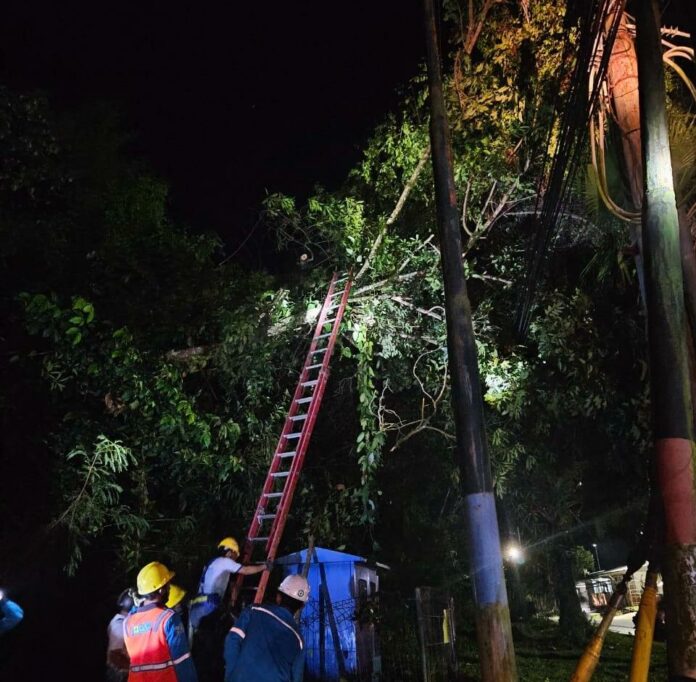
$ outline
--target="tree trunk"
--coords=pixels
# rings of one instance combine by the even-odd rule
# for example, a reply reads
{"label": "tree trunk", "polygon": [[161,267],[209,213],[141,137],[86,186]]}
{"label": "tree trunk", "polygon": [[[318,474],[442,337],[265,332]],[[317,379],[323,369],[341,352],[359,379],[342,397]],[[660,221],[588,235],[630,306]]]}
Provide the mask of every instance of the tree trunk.
{"label": "tree trunk", "polygon": [[696,339],[696,256],[694,252],[693,239],[691,232],[689,220],[685,209],[683,207],[678,210],[682,273],[684,280],[684,288],[686,309],[689,325],[693,338]]}
{"label": "tree trunk", "polygon": [[644,0],[636,5],[636,15],[645,188],[643,207],[643,241],[645,248],[651,390],[657,478],[664,505],[665,523],[665,544],[662,564],[667,616],[667,653],[670,674],[676,679],[696,679],[696,528],[696,491],[694,485],[694,448],[692,426],[692,410],[686,338],[687,327],[678,219],[670,154],[657,1]]}
{"label": "tree trunk", "polygon": [[560,547],[554,553],[554,587],[559,610],[559,626],[562,634],[576,642],[584,642],[587,632],[588,625],[582,611],[580,601],[575,587],[576,569],[572,555],[566,547]]}

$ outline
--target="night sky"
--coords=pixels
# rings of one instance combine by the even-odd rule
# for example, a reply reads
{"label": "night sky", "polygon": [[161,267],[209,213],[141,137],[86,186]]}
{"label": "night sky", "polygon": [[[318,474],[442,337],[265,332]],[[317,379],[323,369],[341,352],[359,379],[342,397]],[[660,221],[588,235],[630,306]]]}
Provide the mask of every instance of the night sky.
{"label": "night sky", "polygon": [[318,182],[335,188],[356,160],[371,129],[396,104],[398,88],[417,72],[424,52],[420,3],[389,0],[336,3],[325,2],[191,3],[178,8],[174,3],[46,2],[30,1],[5,3],[0,24],[0,82],[17,90],[44,90],[58,111],[103,99],[114,103],[123,114],[125,128],[135,133],[131,151],[145,158],[157,174],[171,182],[173,213],[197,230],[215,229],[233,249],[253,225],[265,190],[304,195]]}

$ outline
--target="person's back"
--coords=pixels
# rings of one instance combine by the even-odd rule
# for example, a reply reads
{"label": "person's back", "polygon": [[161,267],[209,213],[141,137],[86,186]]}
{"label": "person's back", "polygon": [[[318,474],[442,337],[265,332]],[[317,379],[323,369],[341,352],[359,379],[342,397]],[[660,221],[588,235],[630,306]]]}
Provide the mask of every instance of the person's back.
{"label": "person's back", "polygon": [[252,575],[267,569],[268,565],[244,566],[239,563],[239,546],[235,538],[229,536],[221,540],[217,547],[218,555],[205,566],[202,572],[197,595],[191,600],[189,610],[189,622],[192,644],[192,652],[195,659],[201,682],[217,682],[222,676],[222,652],[224,639],[232,621],[232,616],[225,595],[228,590],[231,577],[238,574],[245,575]]}
{"label": "person's back", "polygon": [[304,665],[304,644],[294,618],[308,601],[310,587],[305,577],[298,575],[290,575],[285,578],[279,587],[275,604],[264,604],[246,608],[226,637],[224,650],[225,664],[225,682],[302,682]]}
{"label": "person's back", "polygon": [[272,604],[263,604],[245,609],[232,629],[225,644],[226,677],[224,682],[296,682],[302,679],[304,663],[304,644],[291,612],[287,608]]}
{"label": "person's back", "polygon": [[169,596],[171,579],[176,575],[160,562],[151,562],[140,570],[137,579],[138,592],[143,598],[143,604],[125,618],[123,629],[125,644],[130,662],[128,682],[199,682],[191,656],[185,631],[179,616],[165,605]]}

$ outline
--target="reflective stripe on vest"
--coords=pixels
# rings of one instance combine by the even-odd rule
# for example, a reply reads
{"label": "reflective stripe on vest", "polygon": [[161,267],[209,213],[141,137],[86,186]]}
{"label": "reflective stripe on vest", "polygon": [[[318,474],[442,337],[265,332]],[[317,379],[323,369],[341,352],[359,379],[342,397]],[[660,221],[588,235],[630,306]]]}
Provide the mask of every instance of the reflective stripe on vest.
{"label": "reflective stripe on vest", "polygon": [[170,660],[164,663],[156,664],[147,664],[131,666],[130,671],[133,672],[142,672],[147,671],[160,670],[177,665],[190,657],[191,653],[187,653],[174,660]]}
{"label": "reflective stripe on vest", "polygon": [[140,679],[155,682],[176,682],[177,676],[174,666],[188,658],[190,654],[188,653],[173,661],[166,638],[165,631],[166,624],[174,612],[160,606],[156,606],[139,610],[127,617],[124,623],[125,642],[131,662],[129,680]]}

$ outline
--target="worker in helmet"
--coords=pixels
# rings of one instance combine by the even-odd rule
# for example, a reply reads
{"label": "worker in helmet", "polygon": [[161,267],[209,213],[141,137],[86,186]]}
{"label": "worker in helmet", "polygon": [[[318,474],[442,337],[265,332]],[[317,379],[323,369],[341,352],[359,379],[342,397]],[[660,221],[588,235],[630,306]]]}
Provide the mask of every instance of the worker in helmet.
{"label": "worker in helmet", "polygon": [[192,638],[192,647],[198,669],[202,680],[217,680],[221,676],[223,666],[222,649],[225,636],[231,624],[232,619],[229,609],[223,607],[231,576],[236,574],[252,575],[271,568],[270,563],[252,566],[244,566],[238,562],[240,550],[237,540],[232,537],[225,537],[218,543],[217,554],[204,568],[202,572],[197,596],[190,602],[189,625]]}
{"label": "worker in helmet", "polygon": [[107,665],[106,676],[107,682],[125,682],[128,677],[130,662],[124,640],[124,623],[125,619],[134,607],[134,600],[131,592],[128,588],[120,594],[116,602],[118,611],[109,624],[107,631],[108,642],[107,647]]}
{"label": "worker in helmet", "polygon": [[16,627],[23,619],[24,615],[23,609],[16,603],[6,598],[4,592],[0,591],[0,635],[2,635]]}
{"label": "worker in helmet", "polygon": [[137,577],[137,588],[144,601],[134,612],[127,616],[124,622],[124,640],[130,660],[130,668],[128,682],[198,682],[197,674],[192,660],[184,627],[178,615],[166,606],[170,591],[170,583],[175,574],[164,565],[158,562],[151,562],[141,569]]}
{"label": "worker in helmet", "polygon": [[296,622],[296,616],[308,601],[310,589],[307,579],[300,575],[289,575],[282,582],[277,591],[275,603],[250,606],[245,609],[227,635],[224,646],[225,668],[224,682],[302,682],[304,665],[304,643]]}
{"label": "worker in helmet", "polygon": [[171,583],[170,588],[169,597],[166,603],[167,608],[174,610],[181,619],[185,629],[187,629],[188,623],[188,613],[184,599],[187,593],[183,588],[178,585]]}

